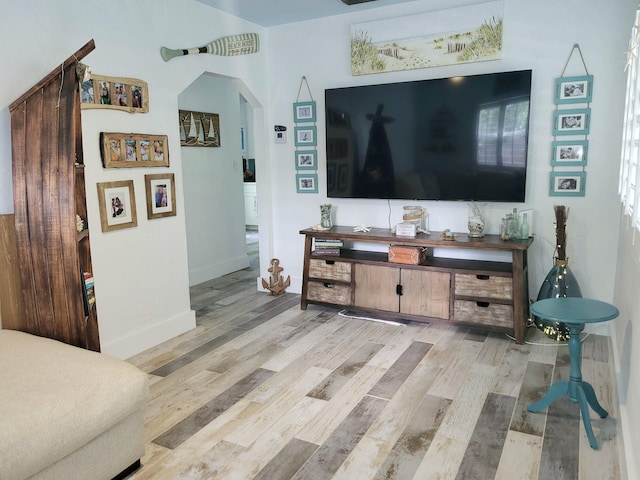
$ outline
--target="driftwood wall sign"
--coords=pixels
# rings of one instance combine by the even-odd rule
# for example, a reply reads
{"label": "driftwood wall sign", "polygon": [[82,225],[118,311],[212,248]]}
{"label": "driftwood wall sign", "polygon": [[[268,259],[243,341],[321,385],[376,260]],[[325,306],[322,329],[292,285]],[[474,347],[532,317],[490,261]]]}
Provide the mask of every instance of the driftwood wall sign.
{"label": "driftwood wall sign", "polygon": [[126,111],[132,113],[146,113],[149,109],[148,87],[146,82],[133,78],[110,77],[91,74],[90,79],[82,82],[80,86],[81,94],[81,108],[86,109],[105,108]]}
{"label": "driftwood wall sign", "polygon": [[179,125],[181,146],[208,147],[221,147],[220,130],[219,114],[183,110],[179,110]]}
{"label": "driftwood wall sign", "polygon": [[156,135],[127,133],[112,133],[100,132],[101,155],[104,167],[109,168],[154,167],[169,166],[169,155],[168,140],[166,135]]}

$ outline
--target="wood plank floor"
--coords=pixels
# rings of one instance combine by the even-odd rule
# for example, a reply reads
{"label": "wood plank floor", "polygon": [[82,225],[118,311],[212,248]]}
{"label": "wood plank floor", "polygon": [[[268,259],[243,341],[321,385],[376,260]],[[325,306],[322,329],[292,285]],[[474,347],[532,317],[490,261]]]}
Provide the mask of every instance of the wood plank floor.
{"label": "wood plank floor", "polygon": [[593,411],[591,417],[600,450],[590,449],[577,405],[563,398],[541,413],[527,413],[526,406],[541,397],[553,381],[569,378],[569,349],[548,339],[534,328],[527,331],[528,344],[519,346],[503,335],[434,324],[409,323],[401,326],[341,316],[338,310],[311,305],[305,312],[299,309],[299,296],[291,294],[275,297],[256,292],[257,250],[251,248],[251,267],[191,288],[192,307],[197,311],[197,328],[128,360],[150,374],[151,396],[146,417],[146,452],[140,469],[128,479],[320,480],[447,479],[572,479],[617,480],[622,478],[618,457],[615,390],[609,368],[609,337],[590,335],[583,342],[583,377],[594,386],[597,396],[610,416],[601,420]]}

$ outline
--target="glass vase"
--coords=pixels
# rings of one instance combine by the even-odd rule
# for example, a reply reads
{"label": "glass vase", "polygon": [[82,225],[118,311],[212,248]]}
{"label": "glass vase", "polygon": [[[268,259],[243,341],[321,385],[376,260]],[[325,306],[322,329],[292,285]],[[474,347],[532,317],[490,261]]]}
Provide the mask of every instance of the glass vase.
{"label": "glass vase", "polygon": [[323,228],[332,228],[333,224],[331,215],[332,209],[332,204],[324,204],[320,205],[321,215],[321,221],[320,223]]}
{"label": "glass vase", "polygon": [[[578,282],[568,265],[568,260],[556,259],[554,265],[545,278],[540,288],[537,299],[538,300],[549,298],[574,297],[582,297],[581,290]],[[537,328],[541,330],[549,337],[558,341],[567,341],[569,337],[569,330],[566,324],[536,317],[534,317],[534,322]]]}

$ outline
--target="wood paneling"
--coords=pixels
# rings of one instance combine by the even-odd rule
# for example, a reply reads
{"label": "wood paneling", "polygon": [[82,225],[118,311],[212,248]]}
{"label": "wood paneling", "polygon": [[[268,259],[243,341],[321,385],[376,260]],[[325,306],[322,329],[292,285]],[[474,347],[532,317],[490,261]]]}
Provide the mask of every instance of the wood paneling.
{"label": "wood paneling", "polygon": [[23,330],[25,319],[18,259],[15,235],[14,214],[0,215],[0,315],[2,328],[17,330]]}
{"label": "wood paneling", "polygon": [[82,163],[82,149],[80,119],[80,103],[76,67],[79,61],[94,48],[94,42],[90,41],[10,106],[11,119],[14,203],[17,256],[19,260],[24,307],[24,331],[55,339],[84,348],[99,350],[100,346],[95,305],[87,316],[83,300],[84,290],[82,271],[91,272],[88,233],[79,238],[76,226],[76,214],[86,214],[86,207],[78,209],[77,204],[85,200],[84,177],[75,166]]}

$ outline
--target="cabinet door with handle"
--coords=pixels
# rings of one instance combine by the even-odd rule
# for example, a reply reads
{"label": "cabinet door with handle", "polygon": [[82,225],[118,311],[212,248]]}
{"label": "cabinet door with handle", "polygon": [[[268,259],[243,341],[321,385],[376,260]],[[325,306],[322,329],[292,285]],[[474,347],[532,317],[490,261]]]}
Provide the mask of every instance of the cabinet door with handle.
{"label": "cabinet door with handle", "polygon": [[400,312],[408,314],[432,317],[449,320],[450,316],[450,296],[451,274],[446,272],[427,271],[408,269],[402,269],[401,273],[402,293],[400,300]]}
{"label": "cabinet door with handle", "polygon": [[399,297],[397,293],[400,277],[400,269],[396,267],[362,264],[354,264],[355,276],[355,285],[354,306],[358,307],[375,309],[393,312],[399,312]]}

